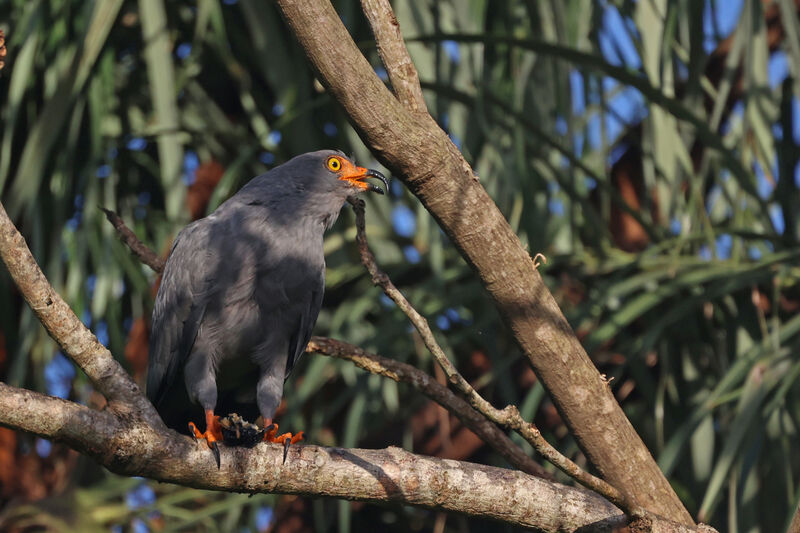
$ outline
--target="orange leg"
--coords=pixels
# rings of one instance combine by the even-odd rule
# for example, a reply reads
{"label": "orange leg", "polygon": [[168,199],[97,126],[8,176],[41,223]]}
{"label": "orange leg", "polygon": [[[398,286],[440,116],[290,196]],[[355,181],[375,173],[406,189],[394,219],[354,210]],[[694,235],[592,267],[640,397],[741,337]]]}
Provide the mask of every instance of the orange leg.
{"label": "orange leg", "polygon": [[304,436],[303,430],[294,435],[289,432],[279,435],[277,435],[278,429],[279,428],[278,424],[273,422],[269,419],[264,419],[266,431],[264,437],[264,441],[280,444],[284,446],[284,456],[283,461],[285,462],[287,455],[289,446],[303,440]]}
{"label": "orange leg", "polygon": [[201,433],[192,421],[188,423],[190,434],[194,439],[205,439],[207,444],[214,454],[218,468],[220,467],[220,455],[218,446],[218,442],[223,440],[222,430],[219,421],[219,416],[214,415],[213,410],[205,410],[206,425],[206,429],[205,433]]}

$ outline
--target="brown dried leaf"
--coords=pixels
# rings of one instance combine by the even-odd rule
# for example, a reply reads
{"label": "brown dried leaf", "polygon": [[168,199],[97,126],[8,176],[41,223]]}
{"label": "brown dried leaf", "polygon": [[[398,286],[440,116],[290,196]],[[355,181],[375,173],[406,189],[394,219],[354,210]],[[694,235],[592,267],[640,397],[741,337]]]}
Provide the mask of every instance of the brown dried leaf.
{"label": "brown dried leaf", "polygon": [[5,44],[5,39],[4,32],[0,29],[0,71],[4,67],[4,63],[7,51]]}
{"label": "brown dried leaf", "polygon": [[224,173],[224,168],[217,162],[213,160],[203,163],[195,170],[195,180],[188,189],[186,201],[193,221],[204,216],[209,201],[214,190]]}

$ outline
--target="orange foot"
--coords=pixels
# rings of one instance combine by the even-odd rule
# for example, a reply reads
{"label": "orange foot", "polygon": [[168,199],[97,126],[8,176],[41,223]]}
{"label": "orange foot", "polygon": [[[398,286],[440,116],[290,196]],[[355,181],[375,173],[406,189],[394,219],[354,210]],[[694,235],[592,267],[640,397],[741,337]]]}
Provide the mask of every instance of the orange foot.
{"label": "orange foot", "polygon": [[221,427],[219,421],[219,416],[214,415],[212,410],[205,410],[206,426],[206,433],[201,433],[192,421],[188,423],[190,434],[194,439],[205,439],[209,447],[213,453],[219,470],[220,467],[220,454],[218,445],[218,441],[222,441],[223,437]]}
{"label": "orange foot", "polygon": [[303,430],[294,435],[288,432],[281,435],[277,435],[278,429],[279,427],[277,423],[273,423],[268,418],[265,422],[265,430],[264,441],[281,444],[284,446],[283,462],[285,463],[289,446],[303,440],[304,437]]}

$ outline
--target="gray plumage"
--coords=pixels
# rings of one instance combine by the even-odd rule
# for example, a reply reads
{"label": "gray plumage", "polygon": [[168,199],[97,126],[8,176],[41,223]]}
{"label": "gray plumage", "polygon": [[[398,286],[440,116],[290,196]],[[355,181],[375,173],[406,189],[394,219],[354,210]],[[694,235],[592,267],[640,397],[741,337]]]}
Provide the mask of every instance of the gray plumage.
{"label": "gray plumage", "polygon": [[[207,411],[216,409],[219,390],[232,391],[241,403],[256,401],[260,415],[270,421],[281,400],[284,381],[305,349],[320,310],[324,291],[325,261],[323,253],[323,232],[332,225],[347,197],[362,190],[380,190],[362,180],[369,176],[383,178],[379,173],[356,167],[341,153],[325,150],[301,155],[252,180],[208,217],[190,224],[177,235],[167,261],[153,311],[147,389],[147,395],[163,415],[170,410],[169,391],[184,385],[190,399]],[[229,380],[217,380],[224,367],[236,368],[235,362],[249,362],[229,374]],[[340,178],[348,168],[367,172],[353,181]],[[332,171],[327,162],[334,156],[340,160],[340,172]],[[176,383],[182,374],[184,383]]]}

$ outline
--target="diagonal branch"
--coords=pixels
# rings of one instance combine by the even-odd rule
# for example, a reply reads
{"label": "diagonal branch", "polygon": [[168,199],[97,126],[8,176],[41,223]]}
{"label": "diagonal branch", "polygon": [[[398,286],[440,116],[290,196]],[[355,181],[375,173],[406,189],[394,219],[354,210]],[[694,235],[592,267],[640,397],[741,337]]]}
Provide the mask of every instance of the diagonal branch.
{"label": "diagonal branch", "polygon": [[143,263],[148,266],[154,271],[158,273],[162,272],[166,261],[138,239],[131,229],[129,229],[119,215],[113,211],[102,207],[100,207],[107,219],[115,229],[120,240],[127,245],[134,255]]}
{"label": "diagonal branch", "polygon": [[496,425],[426,373],[410,365],[370,353],[356,346],[333,339],[313,336],[307,348],[307,352],[312,352],[347,360],[366,371],[386,377],[398,382],[408,383],[444,408],[455,416],[486,443],[491,446],[511,464],[524,472],[553,481],[554,477],[532,459],[503,432]]}
{"label": "diagonal branch", "polygon": [[10,274],[26,301],[50,335],[61,347],[64,353],[82,369],[98,391],[105,396],[112,408],[137,412],[156,427],[164,427],[154,408],[144,397],[135,383],[111,354],[83,324],[50,284],[34,259],[24,239],[7,215],[4,208],[0,203],[0,255]]}
{"label": "diagonal branch", "polygon": [[788,529],[786,533],[800,533],[800,503],[799,501],[796,509]]}
{"label": "diagonal branch", "polygon": [[5,44],[5,39],[4,32],[0,29],[0,71],[4,67],[7,50]]}
{"label": "diagonal branch", "polygon": [[422,91],[417,71],[406,48],[397,19],[388,0],[361,0],[362,8],[369,22],[377,44],[377,49],[382,61],[385,66],[393,89],[396,96],[401,103],[413,112],[428,112]]}
{"label": "diagonal branch", "polygon": [[350,198],[349,202],[353,206],[356,216],[357,242],[362,263],[368,271],[374,284],[382,288],[384,292],[406,315],[417,330],[426,346],[444,371],[449,381],[466,399],[471,406],[492,422],[516,431],[521,436],[543,456],[562,471],[586,487],[597,492],[622,509],[630,516],[642,516],[644,511],[626,498],[622,493],[603,480],[596,477],[583,470],[546,441],[537,428],[531,423],[524,421],[516,407],[510,405],[501,410],[496,408],[481,396],[475,390],[458,371],[436,340],[427,322],[396,287],[386,273],[380,270],[374,256],[368,246],[365,228],[364,201]]}

